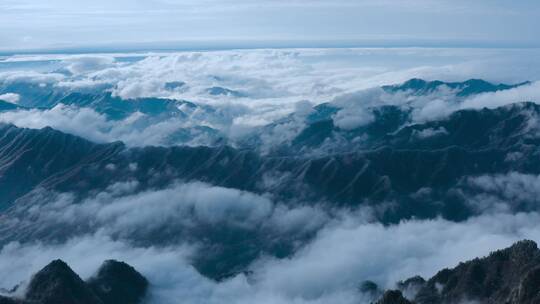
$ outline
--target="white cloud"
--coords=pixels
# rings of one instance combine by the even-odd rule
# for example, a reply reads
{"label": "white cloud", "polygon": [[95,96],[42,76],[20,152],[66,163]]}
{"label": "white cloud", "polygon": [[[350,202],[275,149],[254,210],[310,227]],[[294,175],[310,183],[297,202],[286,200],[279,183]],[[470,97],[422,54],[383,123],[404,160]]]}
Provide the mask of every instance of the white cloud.
{"label": "white cloud", "polygon": [[430,100],[423,106],[415,109],[413,113],[413,117],[415,121],[422,122],[444,118],[452,113],[457,110],[455,106],[447,100],[441,99],[435,97],[434,99]]}
{"label": "white cloud", "polygon": [[487,175],[482,175],[468,178],[464,181],[466,186],[470,187],[468,196],[467,203],[482,213],[491,212],[507,212],[511,211],[513,212],[527,210],[537,210],[540,194],[540,176],[532,174],[526,174],[518,172],[510,172],[505,174]]}
{"label": "white cloud", "polygon": [[[526,238],[538,241],[540,233],[540,216],[537,212],[512,214],[501,208],[463,222],[452,222],[441,219],[405,221],[395,225],[386,226],[371,222],[370,209],[324,211],[318,207],[300,206],[290,207],[274,202],[267,196],[199,183],[177,184],[165,189],[139,192],[139,183],[125,182],[112,185],[106,190],[75,204],[75,196],[67,193],[53,195],[39,192],[33,200],[21,201],[2,218],[2,230],[39,236],[40,231],[53,239],[57,231],[68,239],[62,242],[32,241],[4,245],[0,251],[0,268],[8,270],[12,275],[0,279],[0,287],[9,288],[23,280],[53,259],[63,258],[84,277],[89,277],[103,260],[113,258],[126,261],[134,266],[150,279],[152,303],[175,303],[179,297],[188,303],[251,303],[255,301],[263,303],[367,303],[371,300],[358,293],[358,286],[365,280],[371,280],[386,288],[391,288],[395,282],[417,274],[428,278],[442,268],[455,266],[458,262],[487,254],[493,250],[503,248],[518,240]],[[206,252],[198,238],[178,237],[164,242],[159,238],[172,235],[181,236],[186,230],[195,229],[198,225],[223,231],[232,227],[261,232],[260,236],[272,239],[289,238],[295,240],[296,252],[288,258],[280,259],[264,256],[255,261],[249,268],[253,273],[248,276],[241,274],[219,283],[209,280],[197,273],[191,265],[193,258]],[[522,200],[537,200],[538,176],[515,173],[506,175],[471,178],[468,183],[488,194],[493,193],[500,195],[499,202]],[[304,237],[314,233],[313,239]]]}
{"label": "white cloud", "polygon": [[111,258],[127,262],[143,274],[151,282],[148,303],[170,304],[175,303],[180,299],[186,303],[251,303],[255,302],[260,303],[327,303],[332,300],[336,303],[353,303],[354,298],[350,295],[331,294],[312,301],[300,298],[296,299],[261,289],[249,283],[245,276],[241,275],[234,278],[217,283],[206,278],[197,273],[189,263],[188,258],[191,254],[191,248],[187,246],[163,247],[137,247],[121,241],[115,241],[107,237],[99,235],[90,235],[69,240],[65,244],[51,245],[40,243],[24,244],[14,243],[4,246],[0,252],[0,267],[9,272],[11,276],[4,276],[0,281],[0,286],[12,286],[30,278],[31,274],[43,267],[53,259],[62,258],[79,274],[84,278],[90,277],[104,260]]}
{"label": "white cloud", "polygon": [[[216,283],[198,274],[191,265],[192,258],[198,254],[206,254],[200,248],[199,239],[181,238],[164,243],[158,240],[165,234],[179,234],[182,230],[200,226],[207,230],[223,231],[232,227],[253,230],[261,230],[261,237],[273,238],[299,236],[318,230],[328,219],[323,211],[310,207],[299,207],[291,209],[283,205],[276,205],[266,197],[233,189],[212,186],[200,183],[178,184],[167,189],[141,192],[137,193],[138,184],[134,182],[112,184],[107,190],[79,203],[74,203],[75,196],[67,193],[52,195],[42,192],[36,194],[35,200],[22,202],[4,218],[4,225],[14,224],[10,229],[28,229],[33,226],[38,231],[57,231],[68,239],[64,242],[35,241],[24,243],[13,242],[3,246],[0,252],[0,268],[16,271],[13,275],[0,280],[0,287],[10,288],[24,280],[53,259],[60,258],[65,260],[84,278],[90,277],[103,260],[112,258],[128,262],[145,275],[151,282],[151,303],[175,303],[180,296],[190,303],[220,303],[225,300],[230,303],[248,303],[255,298],[267,303],[287,303],[292,299],[276,294],[271,294],[250,284],[244,274],[220,283]],[[146,240],[146,246],[138,245],[142,240]],[[54,237],[53,233],[48,233],[49,237]],[[307,301],[298,299],[301,304]]]}
{"label": "white cloud", "polygon": [[105,141],[106,136],[103,132],[108,129],[109,125],[104,117],[92,110],[87,108],[80,109],[63,105],[59,105],[49,110],[23,110],[7,112],[0,114],[0,121],[7,123],[12,123],[20,127],[24,127],[38,129],[49,126],[64,132],[79,135],[92,140],[101,142]]}
{"label": "white cloud", "polygon": [[[98,113],[90,108],[82,108],[60,104],[50,109],[22,109],[8,112],[0,113],[0,122],[11,123],[19,127],[38,129],[48,126],[63,132],[79,136],[98,143],[122,141],[129,146],[162,145],[166,146],[178,144],[194,146],[203,145],[211,145],[216,138],[216,134],[194,127],[200,125],[206,125],[221,119],[217,113],[213,118],[200,111],[194,113],[187,119],[172,117],[164,119],[157,119],[136,111],[124,120],[110,120],[103,114]],[[184,131],[185,136],[180,138],[171,138],[175,132]],[[220,124],[215,127],[222,127]]]}
{"label": "white cloud", "polygon": [[83,74],[104,69],[112,66],[115,61],[114,57],[108,56],[78,56],[76,57],[70,57],[64,61],[68,64],[67,68],[72,74],[77,75]]}
{"label": "white cloud", "polygon": [[482,108],[494,108],[518,102],[530,101],[531,102],[540,103],[540,82],[536,81],[528,85],[522,86],[509,90],[480,94],[464,101],[460,108],[466,109],[467,108],[473,108],[477,109]]}
{"label": "white cloud", "polygon": [[65,79],[66,76],[62,74],[51,72],[43,73],[45,72],[32,71],[17,70],[13,71],[5,72],[0,72],[0,82],[10,83],[19,82],[41,83],[48,84],[53,84]]}
{"label": "white cloud", "polygon": [[172,246],[136,246],[121,240],[114,240],[100,233],[77,237],[60,244],[32,243],[11,243],[0,250],[0,267],[11,274],[0,279],[0,286],[9,287],[29,278],[31,274],[53,259],[63,258],[84,278],[90,277],[103,260],[112,258],[125,261],[143,273],[151,282],[151,303],[175,303],[180,297],[187,303],[251,303],[255,301],[262,303],[369,303],[369,299],[363,299],[356,289],[363,280],[373,280],[383,287],[392,287],[396,281],[418,274],[427,277],[434,275],[439,269],[455,266],[460,261],[487,254],[493,250],[503,248],[522,238],[538,240],[540,216],[536,213],[512,215],[506,214],[485,215],[460,223],[450,222],[439,219],[424,221],[411,221],[388,227],[378,224],[371,224],[354,214],[349,214],[335,220],[318,233],[316,239],[297,252],[293,257],[281,260],[263,258],[252,265],[253,276],[246,277],[242,274],[218,283],[208,280],[196,272],[190,264],[190,257],[197,253],[196,247],[181,244]]}
{"label": "white cloud", "polygon": [[362,109],[360,106],[355,108],[351,107],[352,108],[343,109],[339,111],[333,116],[334,124],[338,127],[345,130],[351,130],[368,124],[374,121],[374,117],[372,113],[369,112],[369,110]]}
{"label": "white cloud", "polygon": [[529,174],[525,174],[517,172],[512,172],[507,174],[489,175],[485,175],[469,178],[468,183],[472,186],[477,187],[486,193],[496,193],[504,195],[504,198],[510,201],[520,200],[535,201],[540,198],[540,176]]}
{"label": "white cloud", "polygon": [[[404,222],[398,225],[386,227],[380,224],[369,224],[350,216],[334,225],[330,225],[319,232],[316,239],[289,259],[277,260],[271,259],[261,261],[253,266],[257,284],[277,293],[283,293],[291,297],[301,297],[309,299],[317,299],[325,294],[355,290],[363,280],[373,280],[384,287],[391,288],[399,280],[405,279],[414,275],[431,276],[444,267],[451,267],[462,261],[487,254],[492,250],[508,246],[515,241],[524,238],[538,239],[540,227],[537,222],[540,218],[537,213],[530,214],[481,216],[462,223],[455,223],[439,219],[433,220]],[[499,224],[492,225],[493,221]]]}
{"label": "white cloud", "polygon": [[332,117],[335,125],[344,130],[351,130],[363,126],[372,122],[375,118],[372,112],[372,108],[386,103],[390,103],[388,99],[391,98],[391,94],[387,94],[380,88],[373,88],[339,96],[332,101],[333,104],[341,109]]}
{"label": "white cloud", "polygon": [[0,100],[6,101],[11,103],[16,104],[18,103],[20,99],[20,95],[13,93],[8,93],[4,94],[0,94]]}
{"label": "white cloud", "polygon": [[[0,74],[0,83],[9,84],[25,81],[40,84],[49,84],[44,88],[67,91],[100,92],[106,90],[121,98],[156,97],[191,101],[200,106],[193,110],[187,109],[188,118],[155,119],[136,113],[122,121],[109,121],[91,110],[62,106],[42,111],[35,110],[0,114],[0,121],[10,122],[22,127],[36,128],[49,126],[99,142],[124,141],[128,146],[181,144],[188,145],[210,145],[223,136],[233,145],[251,135],[259,136],[262,143],[261,151],[268,151],[274,146],[288,142],[301,132],[305,126],[304,118],[311,111],[310,106],[329,101],[342,108],[333,117],[336,126],[348,130],[373,122],[372,108],[384,105],[396,105],[412,111],[412,122],[422,122],[443,118],[460,109],[498,106],[538,97],[538,83],[506,91],[482,94],[457,102],[453,91],[444,87],[426,96],[411,96],[406,93],[388,94],[376,86],[402,82],[413,77],[459,81],[469,78],[484,78],[488,80],[518,82],[528,79],[537,80],[540,75],[532,73],[529,66],[536,64],[524,59],[535,57],[535,50],[460,49],[381,49],[367,48],[363,49],[275,49],[195,52],[71,55],[23,55],[8,57],[3,61],[16,67]],[[207,94],[207,88],[220,87],[246,92],[247,97],[215,96]],[[167,88],[166,83],[186,83],[179,89]],[[75,75],[69,76],[56,72],[63,69],[71,70]],[[275,126],[260,133],[260,127],[277,122]],[[211,127],[220,133],[208,132],[196,127]],[[27,62],[33,62],[36,70],[27,71]],[[281,121],[294,112],[293,120]],[[20,105],[25,105],[25,97],[21,95]],[[54,63],[48,72],[46,63]],[[516,70],[506,71],[506,67],[510,65]]]}
{"label": "white cloud", "polygon": [[420,131],[416,130],[413,132],[413,136],[415,136],[420,139],[423,139],[437,136],[444,135],[448,134],[447,130],[443,127],[438,127],[440,128],[430,128],[424,129]]}
{"label": "white cloud", "polygon": [[[235,189],[212,186],[202,183],[175,184],[165,189],[139,192],[137,181],[115,183],[104,191],[77,203],[75,195],[64,193],[58,194],[39,191],[24,201],[17,204],[9,213],[11,218],[17,220],[10,223],[6,220],[5,225],[16,225],[12,228],[28,225],[39,231],[49,228],[66,225],[72,227],[72,233],[93,232],[100,231],[109,235],[122,236],[129,239],[149,239],[166,231],[179,235],[193,229],[204,226],[265,231],[265,234],[277,233],[279,235],[299,236],[315,231],[325,224],[328,219],[328,213],[319,208],[304,206],[289,207],[275,203],[266,195],[260,195]],[[53,233],[50,237],[56,237]]]}

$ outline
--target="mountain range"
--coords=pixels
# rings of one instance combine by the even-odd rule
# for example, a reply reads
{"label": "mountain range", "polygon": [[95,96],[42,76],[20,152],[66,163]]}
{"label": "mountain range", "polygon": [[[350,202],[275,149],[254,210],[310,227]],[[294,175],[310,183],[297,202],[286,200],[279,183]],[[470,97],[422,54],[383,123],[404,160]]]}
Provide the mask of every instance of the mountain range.
{"label": "mountain range", "polygon": [[[516,89],[532,84],[527,82],[512,85],[491,83],[475,79],[459,82],[430,81],[412,79],[402,84],[385,86],[373,90],[376,102],[356,103],[356,95],[342,97],[353,103],[337,100],[310,106],[252,130],[242,137],[233,137],[225,126],[235,120],[230,113],[210,105],[190,101],[159,98],[122,99],[106,90],[78,92],[26,83],[5,83],[0,85],[0,94],[15,93],[22,97],[18,104],[0,100],[0,137],[0,246],[15,242],[47,242],[56,244],[84,234],[102,231],[93,220],[78,219],[76,213],[68,223],[39,221],[34,211],[52,205],[66,209],[96,202],[106,194],[115,200],[114,186],[129,185],[132,196],[167,190],[178,185],[200,183],[209,187],[238,191],[240,197],[256,197],[285,209],[310,208],[319,210],[330,218],[337,214],[370,210],[371,221],[387,227],[411,220],[441,219],[458,223],[500,208],[511,214],[539,211],[537,191],[524,180],[540,176],[540,105],[532,101],[522,101],[495,107],[464,107],[465,102],[478,95]],[[368,282],[361,289],[379,303],[457,303],[462,300],[482,303],[537,303],[539,252],[533,241],[523,241],[509,248],[440,272],[430,279],[415,277],[399,283],[396,290],[383,291]],[[132,244],[168,246],[183,241],[197,242],[199,255],[190,256],[190,261],[199,274],[218,282],[242,274],[249,278],[254,262],[261,258],[289,259],[318,235],[317,229],[294,233],[262,225],[221,225],[190,219],[189,224],[172,222],[148,233],[134,229],[113,235],[112,239],[126,238]],[[52,296],[72,297],[74,290],[83,297],[72,303],[136,303],[146,291],[147,281],[126,264],[106,262],[95,279],[84,282],[61,261],[55,261],[32,278],[24,299],[0,298],[0,303],[62,303]],[[160,145],[135,144],[112,140],[99,141],[52,127],[26,127],[4,118],[16,113],[42,113],[60,106],[79,111],[87,109],[105,117],[105,121],[123,124],[134,117],[144,117],[133,128],[149,128],[169,120],[172,131]],[[418,113],[434,98],[442,101],[449,111],[427,118]],[[208,95],[247,98],[243,92],[218,87],[207,88]],[[111,288],[102,288],[102,280],[122,282],[119,295]],[[118,273],[131,275],[135,288],[114,277]],[[204,145],[186,144],[202,134],[207,140]],[[183,83],[170,83],[169,90],[182,89]],[[64,205],[57,201],[63,195],[70,197],[69,203]],[[521,190],[513,191],[513,177]],[[224,210],[225,214],[234,218],[234,211]]]}

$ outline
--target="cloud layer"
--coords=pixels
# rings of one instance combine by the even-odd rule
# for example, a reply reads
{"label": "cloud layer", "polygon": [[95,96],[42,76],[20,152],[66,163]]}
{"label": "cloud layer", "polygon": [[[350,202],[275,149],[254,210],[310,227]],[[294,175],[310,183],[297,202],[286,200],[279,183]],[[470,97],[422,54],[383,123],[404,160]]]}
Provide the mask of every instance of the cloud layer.
{"label": "cloud layer", "polygon": [[[175,303],[179,297],[190,303],[221,303],[225,300],[229,303],[249,303],[255,299],[264,303],[359,303],[369,303],[369,299],[358,292],[359,285],[365,280],[373,280],[383,287],[392,287],[396,281],[418,274],[425,276],[433,275],[442,268],[455,266],[458,262],[478,256],[486,255],[489,251],[505,247],[520,239],[527,238],[536,240],[540,230],[538,213],[511,215],[500,214],[475,218],[461,224],[442,220],[405,222],[391,227],[367,223],[360,218],[349,216],[333,222],[318,233],[317,238],[290,258],[282,260],[262,258],[252,265],[253,274],[247,277],[242,274],[219,283],[210,280],[198,274],[190,264],[190,257],[196,252],[190,245],[179,245],[162,247],[146,246],[140,247],[99,234],[77,237],[58,245],[38,243],[11,243],[3,247],[0,253],[2,268],[12,274],[1,280],[1,286],[10,287],[24,279],[54,258],[63,258],[84,277],[90,277],[104,259],[113,258],[126,261],[141,271],[152,283],[150,303]],[[499,225],[491,225],[495,220]]]}
{"label": "cloud layer", "polygon": [[[34,200],[22,201],[3,217],[3,231],[11,233],[29,231],[33,237],[24,241],[5,243],[0,251],[0,268],[12,274],[0,280],[0,287],[9,289],[55,258],[63,258],[83,277],[90,277],[104,259],[112,258],[126,261],[141,271],[152,283],[150,303],[175,303],[179,297],[190,303],[248,303],[254,300],[266,303],[368,303],[372,300],[357,291],[363,281],[370,280],[385,288],[392,288],[397,281],[416,275],[431,276],[442,268],[455,266],[458,262],[487,254],[493,250],[505,247],[518,240],[526,238],[538,241],[540,233],[540,216],[537,212],[512,214],[502,207],[460,223],[440,219],[404,221],[398,224],[387,226],[372,222],[369,210],[324,210],[319,207],[288,207],[261,195],[199,183],[177,184],[165,189],[139,192],[137,182],[112,184],[107,190],[76,204],[70,193],[35,194]],[[210,237],[213,229],[220,231],[231,229],[260,232],[259,237],[271,239],[285,239],[296,244],[296,250],[288,257],[279,259],[271,255],[262,255],[251,263],[249,274],[242,273],[220,282],[213,281],[199,274],[192,265],[194,260],[208,250],[203,241],[188,235],[199,228],[206,227],[206,236]],[[471,178],[469,183],[501,195],[500,203],[512,204],[521,186],[538,184],[538,177],[511,173],[505,176]],[[44,232],[48,239],[39,237]]]}
{"label": "cloud layer", "polygon": [[[305,126],[304,121],[313,105],[330,102],[341,108],[333,117],[335,125],[345,130],[360,127],[374,120],[370,108],[385,105],[395,105],[412,110],[413,122],[420,122],[442,118],[457,110],[470,108],[495,107],[522,101],[539,102],[540,89],[537,80],[540,75],[528,67],[537,65],[532,58],[540,58],[535,50],[455,49],[289,49],[285,50],[251,50],[202,52],[64,55],[40,55],[10,56],[0,61],[0,81],[3,85],[2,97],[29,106],[28,97],[18,95],[13,91],[25,85],[27,94],[43,94],[35,100],[57,101],[50,92],[55,92],[62,96],[71,92],[82,92],[100,95],[109,92],[128,101],[133,98],[152,97],[188,100],[199,107],[193,108],[177,105],[188,116],[153,119],[138,112],[125,119],[112,121],[92,108],[82,108],[60,105],[47,109],[1,113],[0,120],[23,127],[38,128],[49,126],[99,142],[123,141],[130,145],[165,145],[169,144],[210,145],[221,137],[229,138],[232,142],[254,132],[257,128],[280,121],[292,113],[297,115],[288,122],[279,124],[261,140],[271,146],[294,138]],[[402,82],[413,77],[460,81],[470,78],[483,78],[493,81],[519,82],[532,79],[533,84],[505,91],[477,95],[457,103],[454,91],[444,87],[425,96],[411,96],[404,93],[390,94],[376,87],[383,85]]]}

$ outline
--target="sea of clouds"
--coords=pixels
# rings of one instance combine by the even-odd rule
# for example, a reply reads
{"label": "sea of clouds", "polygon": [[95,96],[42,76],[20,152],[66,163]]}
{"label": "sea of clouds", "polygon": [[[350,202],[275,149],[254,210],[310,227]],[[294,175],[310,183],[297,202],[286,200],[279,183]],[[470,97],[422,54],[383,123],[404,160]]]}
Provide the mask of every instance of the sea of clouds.
{"label": "sea of clouds", "polygon": [[[199,131],[193,127],[210,127],[232,142],[253,134],[260,128],[294,114],[296,118],[263,136],[263,143],[273,145],[292,139],[303,129],[305,116],[313,106],[328,101],[342,108],[333,118],[336,126],[346,130],[365,125],[374,119],[370,108],[387,104],[413,108],[414,121],[418,122],[442,118],[457,110],[470,108],[495,107],[522,101],[538,102],[540,95],[540,74],[532,66],[540,66],[536,49],[466,49],[382,48],[377,49],[304,49],[242,50],[166,53],[55,55],[28,55],[8,56],[0,59],[0,84],[8,84],[22,81],[53,90],[71,92],[107,92],[124,99],[151,97],[184,100],[203,106],[187,118],[169,118],[158,122],[138,112],[123,120],[112,120],[90,108],[60,105],[47,109],[26,109],[1,113],[0,122],[11,123],[21,127],[40,128],[48,126],[99,142],[123,141],[132,146],[181,144],[190,145],[211,145],[215,138]],[[472,78],[479,78],[495,82],[517,83],[529,80],[532,84],[507,91],[481,94],[456,103],[455,92],[443,88],[427,96],[408,96],[386,93],[378,86],[403,82],[412,78],[423,78],[428,80],[461,81]],[[170,141],[170,136],[180,128],[193,133],[184,141]],[[14,92],[4,92],[0,97],[6,101],[25,105],[23,100]],[[231,90],[232,94],[212,95],[209,90],[216,87]]]}
{"label": "sea of clouds", "polygon": [[[175,303],[180,299],[188,303],[246,303],[256,301],[266,303],[368,303],[370,296],[359,293],[359,286],[366,280],[374,281],[382,288],[393,288],[397,281],[416,275],[430,277],[442,268],[455,266],[458,262],[487,254],[491,251],[505,247],[520,239],[540,240],[540,214],[533,212],[515,214],[500,206],[513,203],[516,198],[536,203],[540,185],[539,176],[511,173],[507,175],[472,177],[466,182],[487,190],[483,197],[471,197],[471,201],[485,208],[488,203],[493,207],[483,214],[458,223],[441,219],[404,221],[396,225],[385,226],[373,221],[369,209],[335,210],[304,206],[288,207],[265,196],[201,183],[177,183],[165,189],[138,192],[136,183],[112,184],[108,189],[78,204],[73,204],[70,193],[38,196],[39,200],[17,206],[2,217],[2,230],[7,234],[27,230],[35,237],[22,241],[11,241],[0,249],[0,268],[11,274],[0,279],[0,287],[8,289],[19,283],[23,287],[31,275],[53,259],[64,259],[84,278],[91,277],[103,260],[112,258],[125,261],[141,271],[151,282],[149,303]],[[233,228],[254,231],[277,238],[288,238],[313,234],[307,241],[302,242],[291,256],[283,259],[262,255],[247,268],[251,271],[217,282],[200,275],[192,265],[193,258],[207,250],[200,240],[185,238],[163,241],[158,239],[161,234],[178,235],[197,226],[212,227],[222,230]],[[528,189],[525,194],[517,194],[524,188]]]}
{"label": "sea of clouds", "polygon": [[[514,203],[537,205],[540,184],[538,176],[514,172],[506,175],[471,177],[463,182],[478,190],[467,198],[481,214],[459,223],[438,218],[430,220],[410,220],[388,226],[375,222],[370,209],[342,210],[300,203],[294,207],[274,200],[270,195],[258,194],[200,183],[176,183],[164,189],[139,191],[136,183],[119,183],[78,203],[72,193],[33,193],[34,197],[3,213],[1,227],[5,241],[0,251],[0,269],[9,274],[0,278],[0,287],[7,289],[23,282],[53,259],[62,258],[85,278],[90,277],[105,258],[123,260],[142,272],[151,282],[149,303],[279,303],[367,303],[371,300],[357,290],[363,281],[372,280],[384,288],[393,287],[396,281],[415,275],[432,276],[439,270],[507,246],[523,238],[540,241],[540,216],[533,207],[529,213],[512,213]],[[92,92],[106,90],[124,99],[154,97],[184,100],[213,108],[215,112],[202,111],[181,119],[174,118],[148,123],[140,112],[121,120],[112,120],[92,109],[61,105],[46,109],[24,109],[0,113],[0,122],[12,123],[20,127],[37,128],[48,126],[98,142],[121,140],[132,146],[164,144],[165,138],[179,127],[209,126],[232,138],[244,136],[256,129],[293,114],[293,119],[263,134],[263,142],[274,145],[293,137],[301,131],[313,105],[331,101],[342,109],[332,118],[338,127],[350,130],[373,120],[368,108],[384,104],[412,107],[414,120],[419,122],[441,118],[457,110],[471,108],[496,107],[520,101],[540,102],[540,67],[538,50],[484,49],[412,49],[340,49],[240,50],[205,52],[7,56],[0,59],[0,83],[23,81],[60,90]],[[249,267],[250,274],[242,274],[217,282],[203,276],[193,267],[193,260],[205,250],[204,244],[188,235],[200,228],[248,230],[266,238],[285,239],[294,245],[294,253],[283,260],[261,254]],[[386,93],[378,86],[402,82],[414,77],[452,81],[481,78],[489,81],[515,83],[530,80],[530,85],[500,92],[481,94],[455,104],[453,91],[441,90],[427,96],[413,97]],[[208,94],[208,88],[221,87],[240,92],[238,96]],[[0,98],[13,104],[25,104],[14,92],[4,92]],[[183,144],[204,145],[210,141],[203,135]],[[424,131],[417,136],[431,136],[445,129]],[[174,236],[163,241],[156,236],[164,234]],[[186,83],[171,88],[167,83]]]}

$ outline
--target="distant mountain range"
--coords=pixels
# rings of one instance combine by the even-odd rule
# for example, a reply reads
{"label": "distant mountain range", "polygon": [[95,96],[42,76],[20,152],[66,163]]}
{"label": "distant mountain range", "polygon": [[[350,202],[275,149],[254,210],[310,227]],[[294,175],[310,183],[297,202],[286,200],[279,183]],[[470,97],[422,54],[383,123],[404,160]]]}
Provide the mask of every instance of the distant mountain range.
{"label": "distant mountain range", "polygon": [[461,97],[465,97],[482,93],[493,92],[511,89],[530,84],[530,82],[528,81],[513,85],[503,84],[495,84],[479,79],[472,79],[462,82],[425,81],[427,80],[414,78],[409,80],[402,84],[385,86],[381,87],[386,91],[391,92],[410,92],[416,95],[423,95],[431,93],[444,87],[455,91],[456,96]]}
{"label": "distant mountain range", "polygon": [[[145,115],[134,127],[148,127],[170,119],[177,120],[177,129],[166,137],[161,144],[165,146],[183,145],[198,137],[207,138],[203,144],[209,146],[229,145],[239,148],[258,149],[277,154],[330,153],[372,148],[372,142],[407,125],[415,122],[413,115],[414,106],[404,102],[400,105],[371,104],[366,107],[365,112],[374,117],[369,123],[350,129],[344,129],[335,123],[336,116],[344,107],[338,102],[330,102],[319,104],[305,117],[298,118],[295,113],[262,127],[255,128],[247,138],[231,138],[228,134],[228,126],[234,118],[229,116],[228,111],[211,106],[190,101],[159,98],[141,98],[124,100],[110,92],[111,88],[73,89],[62,88],[47,84],[37,84],[26,81],[11,81],[0,84],[0,94],[18,94],[21,100],[16,104],[0,100],[0,112],[35,109],[40,110],[50,109],[60,104],[76,108],[88,108],[113,121],[123,120],[135,114]],[[462,82],[427,81],[419,79],[412,79],[402,84],[381,87],[382,91],[388,94],[406,94],[400,99],[414,98],[444,92],[454,97],[453,103],[458,103],[466,98],[483,93],[502,91],[530,85],[530,81],[512,85],[504,84],[494,84],[481,80],[473,79]],[[301,121],[300,132],[291,138],[283,138],[277,143],[265,143],[264,139],[294,123]],[[227,96],[235,98],[247,97],[244,93],[221,87],[211,87],[206,90],[210,96]],[[186,83],[167,83],[166,87],[172,90],[184,87]],[[353,107],[364,107],[364,104]],[[183,126],[187,121],[189,126]]]}
{"label": "distant mountain range", "polygon": [[[196,180],[222,186],[262,193],[269,192],[282,199],[294,198],[309,201],[328,201],[338,205],[358,206],[396,198],[404,200],[397,214],[387,216],[395,220],[415,216],[430,218],[440,214],[452,219],[459,219],[471,213],[466,210],[447,210],[445,205],[431,206],[421,203],[425,208],[417,209],[410,196],[422,188],[430,187],[437,199],[445,201],[447,193],[466,177],[488,174],[503,174],[515,171],[531,174],[540,174],[540,165],[536,157],[540,140],[537,134],[538,130],[531,126],[531,120],[540,115],[540,106],[532,103],[520,103],[495,109],[461,110],[442,120],[410,125],[388,133],[384,132],[384,123],[395,117],[397,109],[384,108],[387,113],[360,132],[369,134],[369,139],[359,146],[348,149],[346,141],[342,150],[331,154],[303,154],[301,148],[290,148],[297,153],[261,155],[254,150],[227,147],[153,147],[129,148],[121,143],[98,144],[48,128],[38,130],[18,128],[12,125],[0,126],[0,188],[3,208],[7,208],[16,200],[37,187],[84,194],[90,191],[103,188],[115,181],[136,180],[145,187],[161,187],[174,180]],[[314,124],[304,130],[294,142],[304,146],[320,141],[328,132],[329,125]],[[284,177],[270,188],[261,186],[261,181],[269,172]],[[108,165],[116,168],[105,175],[100,173]],[[151,177],[152,172],[167,172],[157,179]],[[453,197],[448,203],[456,208],[457,203]],[[137,164],[137,171],[130,170],[130,164]]]}

